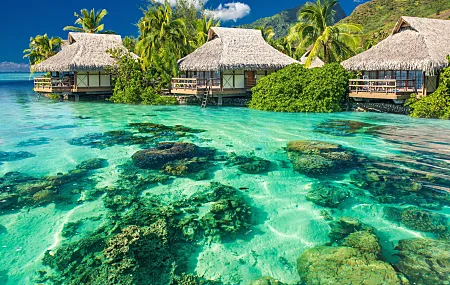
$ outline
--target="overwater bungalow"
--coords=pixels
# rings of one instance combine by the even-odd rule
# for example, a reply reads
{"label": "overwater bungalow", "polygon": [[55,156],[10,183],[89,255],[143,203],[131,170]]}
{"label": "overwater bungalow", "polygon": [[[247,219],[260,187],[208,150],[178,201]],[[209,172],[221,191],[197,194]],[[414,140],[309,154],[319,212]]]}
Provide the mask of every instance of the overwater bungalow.
{"label": "overwater bungalow", "polygon": [[37,72],[48,72],[52,75],[48,77],[38,77],[34,79],[34,91],[38,93],[47,94],[63,94],[71,96],[78,100],[81,95],[107,95],[112,93],[111,84],[111,75],[106,70],[107,67],[116,63],[107,50],[114,48],[124,48],[120,35],[104,34],[97,34],[70,32],[68,35],[68,39],[63,45],[62,50],[55,55],[34,66],[33,70]]}
{"label": "overwater bungalow", "polygon": [[440,70],[448,66],[447,57],[450,53],[450,21],[433,19],[410,17],[401,17],[390,36],[370,49],[347,60],[342,63],[345,68],[352,71],[356,71],[360,74],[360,78],[350,80],[350,96],[356,100],[375,99],[393,100],[397,103],[401,103],[415,93],[419,96],[424,96],[435,91],[438,85]]}
{"label": "overwater bungalow", "polygon": [[176,95],[218,98],[218,105],[222,103],[222,97],[246,96],[260,78],[285,67],[297,61],[273,48],[263,38],[260,30],[233,28],[214,27],[209,30],[207,42],[192,53],[178,61],[179,69],[182,73],[181,78],[172,78],[171,93]]}

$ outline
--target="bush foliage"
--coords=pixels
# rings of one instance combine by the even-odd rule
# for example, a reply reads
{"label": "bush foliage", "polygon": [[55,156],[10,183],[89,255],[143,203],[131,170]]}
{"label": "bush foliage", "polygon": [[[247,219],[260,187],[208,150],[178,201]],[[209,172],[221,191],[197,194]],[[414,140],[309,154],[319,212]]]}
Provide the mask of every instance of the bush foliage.
{"label": "bush foliage", "polygon": [[144,71],[141,66],[140,62],[128,53],[121,50],[110,50],[112,57],[116,59],[118,64],[109,70],[113,76],[112,84],[113,88],[113,94],[109,100],[115,103],[138,104],[159,105],[170,104],[174,104],[176,100],[172,97],[168,98],[160,96],[163,84],[156,74],[150,70]]}
{"label": "bush foliage", "polygon": [[252,89],[253,93],[249,106],[251,108],[268,111],[285,112],[332,112],[341,111],[341,106],[348,92],[348,82],[351,75],[340,64],[332,63],[320,68],[307,69],[298,64],[294,64],[260,79],[257,85]]}
{"label": "bush foliage", "polygon": [[[413,96],[411,98],[407,103],[411,109],[410,116],[418,118],[431,118],[450,119],[450,66],[449,68],[444,69],[440,76],[440,81],[439,86],[436,91],[432,94],[428,96],[418,99]],[[450,60],[450,56],[448,59]]]}

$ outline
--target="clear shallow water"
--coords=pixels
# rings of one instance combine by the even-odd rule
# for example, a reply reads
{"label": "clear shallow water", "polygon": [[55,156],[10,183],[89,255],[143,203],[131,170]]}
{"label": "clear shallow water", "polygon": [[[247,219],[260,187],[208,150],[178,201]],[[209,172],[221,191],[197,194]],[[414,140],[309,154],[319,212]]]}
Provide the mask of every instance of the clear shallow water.
{"label": "clear shallow water", "polygon": [[[213,147],[221,154],[253,155],[271,161],[269,171],[262,174],[245,174],[236,167],[219,161],[207,169],[208,179],[198,181],[184,177],[175,178],[169,182],[151,185],[140,191],[140,195],[150,194],[169,203],[187,198],[213,181],[237,188],[252,211],[252,221],[250,226],[228,241],[197,241],[195,251],[190,255],[184,271],[229,284],[247,284],[260,276],[271,276],[291,285],[300,281],[296,264],[297,257],[305,250],[329,242],[330,222],[325,219],[322,211],[326,209],[335,220],[343,216],[354,217],[375,228],[382,247],[382,260],[396,263],[394,246],[402,239],[415,238],[437,238],[436,232],[418,230],[410,225],[388,219],[384,208],[388,206],[404,207],[410,205],[424,207],[402,199],[380,201],[371,186],[359,184],[354,174],[358,169],[320,176],[308,175],[295,172],[285,149],[288,142],[298,140],[316,140],[338,144],[357,152],[362,157],[370,157],[377,161],[372,164],[393,173],[403,168],[405,179],[418,172],[440,177],[440,181],[421,182],[426,191],[444,193],[450,191],[445,181],[450,175],[450,121],[412,119],[405,116],[369,113],[309,114],[280,114],[250,110],[243,108],[208,108],[203,110],[196,106],[183,106],[165,107],[119,105],[91,102],[57,102],[44,99],[37,100],[32,90],[31,82],[20,80],[3,84],[0,78],[0,152],[29,152],[30,157],[0,161],[0,177],[14,171],[38,178],[69,172],[83,161],[94,158],[106,158],[109,165],[88,175],[95,183],[87,182],[87,178],[70,182],[70,201],[21,206],[16,210],[0,210],[0,284],[35,284],[38,270],[49,270],[40,263],[47,249],[55,251],[65,243],[75,242],[105,224],[110,211],[104,204],[104,190],[115,186],[121,173],[120,165],[129,163],[133,154],[143,148],[139,145],[114,145],[102,148],[69,144],[72,139],[91,134],[119,130],[129,130],[130,123],[156,123],[171,126],[179,124],[190,128],[206,130],[180,139],[205,147]],[[337,208],[331,209],[317,205],[305,198],[314,183],[326,180],[354,186],[352,197],[340,203]],[[363,122],[385,127],[376,131],[342,135],[342,131],[323,123],[349,121]],[[85,220],[74,237],[66,238],[61,234],[66,223]],[[434,209],[426,209],[446,217],[450,215],[450,209],[444,204]],[[84,199],[94,188],[103,190],[89,199]],[[72,191],[78,185],[79,192]]]}

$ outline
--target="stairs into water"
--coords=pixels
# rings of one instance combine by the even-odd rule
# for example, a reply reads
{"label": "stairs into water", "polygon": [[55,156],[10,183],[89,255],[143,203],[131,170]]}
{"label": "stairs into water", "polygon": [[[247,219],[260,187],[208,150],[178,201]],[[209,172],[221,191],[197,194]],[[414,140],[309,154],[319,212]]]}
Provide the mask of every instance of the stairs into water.
{"label": "stairs into water", "polygon": [[211,89],[207,88],[204,93],[203,96],[201,106],[201,108],[206,108],[207,106],[208,99],[210,91],[210,90]]}

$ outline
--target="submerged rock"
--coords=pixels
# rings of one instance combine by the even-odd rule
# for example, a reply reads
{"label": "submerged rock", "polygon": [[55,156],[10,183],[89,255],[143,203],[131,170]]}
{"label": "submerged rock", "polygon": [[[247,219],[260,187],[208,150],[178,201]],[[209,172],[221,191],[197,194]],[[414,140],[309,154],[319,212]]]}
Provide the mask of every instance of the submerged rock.
{"label": "submerged rock", "polygon": [[367,284],[380,285],[403,284],[401,278],[390,264],[376,259],[370,255],[365,255],[357,249],[350,247],[335,247],[319,246],[307,250],[297,258],[297,267],[301,280],[306,284],[345,284],[360,285]]}
{"label": "submerged rock", "polygon": [[358,250],[362,253],[366,255],[370,255],[377,256],[380,254],[381,250],[378,237],[373,233],[368,231],[359,231],[348,234],[344,241],[344,245],[354,248]]}
{"label": "submerged rock", "polygon": [[414,207],[410,207],[402,209],[393,207],[385,207],[384,210],[385,215],[389,220],[403,223],[403,224],[412,229],[425,232],[430,232],[439,234],[448,232],[448,221],[446,216],[438,213],[431,212]]}
{"label": "submerged rock", "polygon": [[103,133],[93,133],[89,134],[79,137],[68,140],[69,144],[77,146],[88,146],[92,148],[97,148],[101,149],[117,145],[145,145],[152,142],[157,138],[137,135],[133,132],[120,130],[122,131],[111,131]]}
{"label": "submerged rock", "polygon": [[250,174],[256,174],[263,173],[268,171],[270,166],[270,161],[253,155],[246,156],[242,155],[237,155],[233,153],[232,153],[229,158],[227,163],[234,166],[238,166],[238,169],[242,172]]}
{"label": "submerged rock", "polygon": [[450,272],[450,241],[446,240],[438,240],[422,238],[423,239],[416,239],[400,240],[396,249],[399,250],[399,254],[400,260],[397,265],[398,269],[408,277],[412,284],[450,284],[449,280]]}
{"label": "submerged rock", "polygon": [[24,151],[14,152],[8,152],[0,151],[0,162],[5,161],[15,161],[22,160],[28,158],[35,157],[36,155],[29,152]]}
{"label": "submerged rock", "polygon": [[196,155],[198,151],[198,147],[194,144],[190,143],[176,142],[165,142],[163,143],[159,143],[157,147],[150,149],[142,150],[135,153],[132,157],[132,159],[135,165],[141,168],[148,169],[158,169],[166,163],[181,159],[192,158]]}
{"label": "submerged rock", "polygon": [[0,193],[0,210],[9,209],[17,209],[21,207],[21,205],[17,202],[19,201],[19,197],[17,194],[11,193]]}
{"label": "submerged rock", "polygon": [[95,158],[87,160],[86,160],[80,163],[76,168],[82,170],[86,170],[86,171],[99,169],[103,168],[107,166],[107,160],[102,158]]}
{"label": "submerged rock", "polygon": [[180,136],[185,136],[186,133],[200,133],[205,131],[203,130],[190,128],[182,125],[169,126],[161,124],[151,123],[131,123],[127,126],[137,129],[140,133],[145,133],[160,134],[164,132],[178,132],[179,137]]}
{"label": "submerged rock", "polygon": [[39,138],[34,138],[19,142],[16,146],[17,147],[25,147],[41,145],[49,144],[51,140],[50,138],[45,137],[41,137]]}
{"label": "submerged rock", "polygon": [[334,208],[338,206],[341,202],[350,196],[350,190],[346,189],[345,185],[328,182],[318,182],[313,184],[310,191],[306,195],[306,199],[318,205],[326,207]]}
{"label": "submerged rock", "polygon": [[337,144],[318,141],[291,141],[287,146],[288,156],[292,164],[295,171],[306,174],[315,175],[321,175],[333,172],[341,172],[349,170],[349,166],[355,162],[354,154]]}
{"label": "submerged rock", "polygon": [[328,120],[324,122],[317,125],[314,129],[315,132],[317,132],[337,136],[353,136],[359,133],[371,132],[384,126],[379,126],[372,124],[358,121],[350,120]]}
{"label": "submerged rock", "polygon": [[331,242],[331,244],[336,243],[340,244],[343,240],[345,238],[352,233],[361,231],[365,231],[371,233],[374,231],[374,228],[361,222],[361,221],[357,219],[352,217],[348,217],[344,216],[339,219],[340,220],[330,222],[330,231],[329,235]]}

